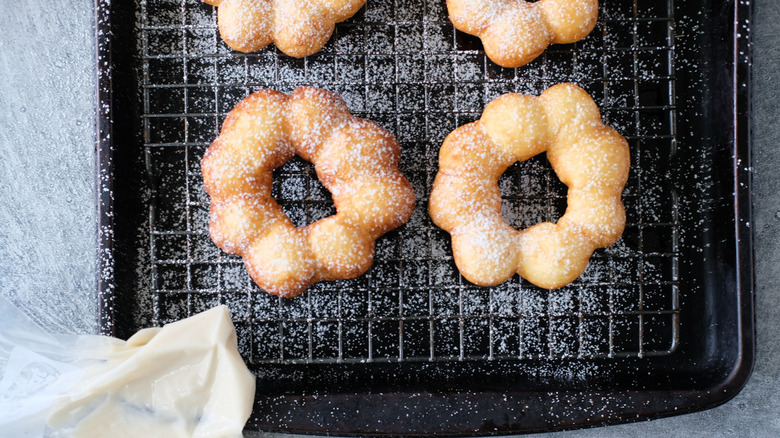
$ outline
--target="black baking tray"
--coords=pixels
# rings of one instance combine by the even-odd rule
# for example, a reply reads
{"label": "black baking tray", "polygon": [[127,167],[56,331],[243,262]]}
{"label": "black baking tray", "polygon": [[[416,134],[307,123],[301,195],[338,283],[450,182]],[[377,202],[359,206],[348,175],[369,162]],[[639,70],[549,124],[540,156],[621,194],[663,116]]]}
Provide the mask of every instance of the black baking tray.
{"label": "black baking tray", "polygon": [[[670,234],[653,238],[673,241],[662,284],[673,289],[674,302],[657,314],[647,310],[652,298],[640,296],[638,309],[618,312],[611,291],[605,321],[638,317],[639,347],[621,354],[610,335],[607,349],[584,355],[581,334],[579,352],[556,351],[552,346],[538,354],[495,355],[492,346],[474,355],[435,356],[433,311],[421,320],[431,324],[431,355],[364,357],[353,360],[322,360],[311,352],[296,359],[264,358],[258,353],[258,314],[234,315],[242,351],[258,379],[257,397],[248,428],[318,434],[485,435],[547,431],[634,421],[692,412],[717,406],[737,394],[749,378],[754,359],[754,288],[751,220],[750,89],[750,2],[703,0],[655,2],[639,0],[602,0],[601,8],[623,14],[602,13],[597,33],[606,38],[609,29],[622,29],[634,38],[613,43],[634,60],[627,93],[637,99],[621,105],[639,121],[646,112],[660,112],[662,123],[675,127],[673,136],[657,136],[670,156],[636,154],[633,174],[671,207]],[[142,327],[163,323],[195,312],[197,297],[211,293],[189,283],[196,280],[190,247],[196,244],[187,218],[187,234],[157,232],[164,218],[166,174],[161,175],[154,134],[161,124],[150,130],[149,59],[150,34],[198,31],[185,20],[207,8],[194,0],[96,1],[98,111],[99,311],[101,332],[125,338]],[[669,41],[667,65],[674,73],[663,79],[673,97],[640,89],[646,79],[640,74],[643,32],[659,32],[656,21],[665,23],[659,38]],[[188,258],[169,263],[186,266],[188,291],[168,290],[157,257],[157,238],[185,235]],[[444,0],[387,2],[395,15],[394,32],[415,28],[415,17],[400,16],[414,7],[441,11]],[[635,235],[622,244],[628,253],[660,258],[647,242],[655,224],[643,224],[641,210]],[[539,318],[552,322],[567,317],[581,324],[590,317],[581,291],[574,314],[555,314],[551,292],[542,291],[547,306]],[[522,83],[526,70],[496,70],[485,61],[485,85]],[[181,12],[182,26],[173,28],[134,19],[159,6],[173,17]],[[670,345],[653,349],[645,344],[654,335],[642,325],[661,315],[669,316],[659,329],[669,334]],[[454,51],[479,57],[479,41],[453,32]],[[596,90],[618,87],[605,69],[603,76],[578,79]],[[588,53],[577,46],[551,49],[540,69],[555,65],[560,53]],[[627,136],[632,145],[652,144],[655,135],[639,132]],[[456,114],[456,125],[478,118],[478,107]],[[359,28],[371,12],[363,12],[339,29]],[[171,297],[187,296],[183,311],[171,312]],[[185,136],[183,149],[195,160],[203,145],[189,145]],[[502,333],[492,325],[498,316],[487,311],[491,340]],[[269,86],[289,87],[277,70]],[[250,307],[258,305],[262,291],[249,290]],[[605,252],[598,255],[614,264],[622,254]],[[213,292],[219,303],[229,301],[232,294]],[[220,52],[208,59],[233,59],[233,53]],[[310,340],[312,313],[294,321],[309,325]],[[355,290],[380,291],[370,281]],[[415,265],[401,260],[399,276]],[[281,55],[272,48],[262,53],[280,61]],[[638,192],[626,204],[644,205]],[[401,140],[406,155],[417,143]],[[533,290],[515,277],[516,290]],[[350,93],[350,84],[333,81],[343,92]],[[176,151],[179,143],[172,140],[162,145]],[[217,256],[220,269],[233,261]],[[191,63],[199,58],[189,53],[180,57]],[[404,315],[390,321],[404,328]],[[494,77],[509,74],[509,80],[491,82]],[[452,321],[470,322],[461,312]],[[647,289],[654,280],[639,276]],[[540,79],[534,91],[551,84]],[[401,239],[403,229],[386,240]],[[576,286],[588,291],[587,279]],[[336,58],[342,49],[329,47]],[[396,75],[395,92],[403,85]],[[180,58],[164,55],[155,61]],[[458,279],[458,291],[468,286]],[[429,160],[437,151],[425,150]],[[514,169],[521,179],[524,168]],[[434,87],[424,79],[420,86]],[[644,270],[629,264],[627,270]],[[643,21],[643,14],[657,18]]]}

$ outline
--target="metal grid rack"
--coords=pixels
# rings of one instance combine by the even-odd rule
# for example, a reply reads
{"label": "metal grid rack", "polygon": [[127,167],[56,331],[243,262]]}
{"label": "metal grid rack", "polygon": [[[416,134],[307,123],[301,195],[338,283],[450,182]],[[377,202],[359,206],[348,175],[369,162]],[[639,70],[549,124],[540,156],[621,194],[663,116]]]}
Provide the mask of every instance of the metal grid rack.
{"label": "metal grid rack", "polygon": [[[142,71],[144,147],[155,194],[149,214],[150,248],[155,323],[174,321],[223,302],[230,307],[238,330],[240,349],[250,363],[305,363],[642,357],[665,355],[675,350],[679,332],[678,245],[680,228],[675,189],[666,185],[665,172],[676,151],[675,96],[675,24],[673,0],[615,0],[603,3],[598,27],[588,38],[574,45],[554,46],[530,65],[517,69],[498,68],[485,57],[478,39],[456,32],[447,17],[445,0],[370,0],[357,16],[340,25],[324,51],[304,59],[289,58],[272,47],[253,54],[234,53],[222,42],[217,31],[215,9],[196,0],[139,0]],[[251,92],[266,87],[288,92],[302,84],[333,90],[344,97],[354,115],[375,120],[399,138],[403,150],[400,168],[414,185],[418,203],[410,223],[378,240],[374,266],[365,276],[352,280],[316,284],[298,298],[286,300],[268,295],[252,283],[239,258],[221,253],[207,237],[209,199],[202,188],[199,161],[232,107]],[[427,199],[437,167],[438,150],[445,136],[457,127],[477,119],[488,101],[504,92],[538,93],[558,82],[576,82],[590,92],[602,110],[605,120],[628,138],[632,153],[632,172],[624,196],[629,221],[623,238],[611,248],[597,251],[582,278],[559,290],[542,290],[516,277],[493,289],[472,286],[459,275],[452,258],[448,235],[427,218]],[[565,211],[566,191],[543,156],[512,166],[500,180],[505,219],[518,228],[556,219]],[[276,170],[273,193],[296,224],[303,225],[334,213],[329,194],[318,181],[311,165],[298,158]]]}

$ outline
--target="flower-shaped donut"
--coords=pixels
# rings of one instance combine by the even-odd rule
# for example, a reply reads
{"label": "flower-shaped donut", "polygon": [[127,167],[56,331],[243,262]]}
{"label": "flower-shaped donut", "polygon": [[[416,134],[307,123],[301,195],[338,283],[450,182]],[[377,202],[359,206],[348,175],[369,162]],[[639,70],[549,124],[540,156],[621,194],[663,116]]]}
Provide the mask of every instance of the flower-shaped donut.
{"label": "flower-shaped donut", "polygon": [[235,50],[246,53],[260,50],[273,42],[285,54],[295,57],[304,57],[318,52],[329,40],[335,28],[335,24],[351,18],[365,4],[364,0],[202,0],[206,3],[218,7],[218,25],[221,36],[228,46]]}
{"label": "flower-shaped donut", "polygon": [[[536,285],[545,288],[559,288],[575,280],[585,269],[592,253],[596,248],[609,246],[618,240],[625,226],[625,211],[620,198],[629,174],[630,156],[626,140],[614,130],[602,123],[598,106],[584,90],[574,84],[561,84],[549,88],[539,97],[507,93],[488,104],[480,120],[460,127],[446,138],[439,155],[439,171],[435,179],[429,205],[429,211],[434,223],[451,234],[454,257],[458,269],[467,280],[478,285],[489,286],[504,282],[516,273]],[[497,181],[510,165],[546,151],[552,167],[562,182],[568,186],[568,207],[556,224],[545,222],[518,232],[504,221],[501,210],[502,200]]]}
{"label": "flower-shaped donut", "polygon": [[569,44],[585,38],[595,27],[598,16],[598,0],[540,0],[534,3],[523,0],[446,0],[450,17],[456,29],[481,38],[487,56],[494,62],[504,67],[519,67],[532,61],[542,53],[551,44]]}
{"label": "flower-shaped donut", "polygon": [[[375,239],[409,220],[416,200],[411,185],[397,167],[400,156],[400,147],[392,135],[373,122],[353,117],[342,99],[333,93],[310,87],[300,87],[289,95],[269,90],[258,91],[238,103],[225,120],[220,135],[207,150],[201,163],[205,189],[211,198],[209,231],[213,241],[225,252],[242,256],[250,275],[260,287],[270,293],[286,297],[295,297],[316,281],[354,278],[366,272],[372,264]],[[338,213],[302,228],[296,228],[271,195],[273,169],[289,161],[296,154],[313,163],[319,179],[332,195]]]}

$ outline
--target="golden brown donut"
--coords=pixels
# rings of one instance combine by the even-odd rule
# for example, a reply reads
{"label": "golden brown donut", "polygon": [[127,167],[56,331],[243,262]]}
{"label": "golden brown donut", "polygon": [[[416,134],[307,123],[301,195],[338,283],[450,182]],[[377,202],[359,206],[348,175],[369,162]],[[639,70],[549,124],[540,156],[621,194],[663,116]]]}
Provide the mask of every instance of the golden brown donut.
{"label": "golden brown donut", "polygon": [[595,27],[598,16],[598,0],[540,0],[533,3],[523,0],[447,0],[450,19],[458,30],[481,38],[487,56],[498,65],[505,67],[519,67],[532,61],[544,52],[550,44],[570,44],[585,38]]}
{"label": "golden brown donut", "polygon": [[[333,93],[310,87],[300,87],[289,95],[269,90],[258,91],[239,102],[224,121],[220,135],[206,151],[201,164],[205,189],[211,198],[209,231],[213,242],[225,252],[242,256],[250,275],[260,287],[270,293],[286,297],[296,296],[317,281],[354,278],[366,272],[373,262],[374,242],[378,237],[408,221],[414,207],[415,196],[411,185],[397,167],[400,156],[400,147],[392,135],[373,122],[353,117],[342,99]],[[337,214],[297,229],[271,195],[273,169],[289,161],[296,154],[313,163],[318,177],[332,195]]]}
{"label": "golden brown donut", "polygon": [[[550,88],[538,97],[518,94],[504,94],[488,104],[480,120],[458,128],[445,139],[439,153],[439,170],[434,182],[429,204],[429,213],[435,224],[451,234],[455,262],[462,275],[471,282],[483,286],[498,285],[517,273],[540,288],[559,288],[575,280],[585,269],[595,248],[610,246],[618,240],[624,230],[626,218],[621,196],[629,174],[630,156],[626,140],[613,129],[603,124],[598,107],[584,90],[574,84],[560,84]],[[518,232],[504,221],[501,211],[502,200],[497,181],[512,163],[526,160],[545,151],[553,169],[562,182],[568,186],[568,207],[556,224],[545,222]]]}
{"label": "golden brown donut", "polygon": [[273,42],[285,54],[295,57],[304,57],[320,51],[330,38],[335,28],[335,24],[351,18],[365,4],[364,0],[202,0],[206,3],[218,7],[218,25],[221,36],[228,46],[235,50],[246,53],[257,51]]}

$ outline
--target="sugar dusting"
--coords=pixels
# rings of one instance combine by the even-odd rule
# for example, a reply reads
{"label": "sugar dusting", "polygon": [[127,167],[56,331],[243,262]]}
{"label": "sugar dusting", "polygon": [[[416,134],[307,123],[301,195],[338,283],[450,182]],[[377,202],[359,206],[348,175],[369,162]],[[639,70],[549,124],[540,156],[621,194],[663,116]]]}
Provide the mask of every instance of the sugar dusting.
{"label": "sugar dusting", "polygon": [[457,29],[481,38],[488,56],[496,63],[505,67],[517,67],[527,64],[535,59],[552,43],[573,43],[587,36],[595,26],[598,15],[598,2],[594,0],[541,0],[537,2],[502,0],[451,0],[447,2],[450,16]]}
{"label": "sugar dusting", "polygon": [[[325,279],[344,279],[363,274],[371,264],[374,239],[406,222],[415,203],[408,182],[397,168],[399,149],[396,140],[380,127],[368,121],[352,117],[338,95],[311,87],[300,87],[288,97],[276,92],[260,91],[241,101],[228,116],[218,139],[207,149],[202,162],[204,182],[212,202],[210,233],[217,245],[226,252],[241,255],[257,284],[272,294],[288,297],[295,297],[315,282]],[[339,212],[331,218],[321,220],[299,229],[287,221],[272,194],[272,170],[286,162],[296,154],[312,161],[326,188],[332,192]],[[303,186],[284,184],[282,197],[299,198]],[[247,195],[255,201],[251,206],[246,201]]]}
{"label": "sugar dusting", "polygon": [[300,57],[317,53],[330,37],[335,24],[349,18],[364,4],[366,0],[346,0],[332,1],[324,0],[227,0],[216,5],[226,9],[219,16],[219,28],[221,36],[230,47],[243,52],[252,52],[263,48],[271,42],[275,43],[282,51],[292,56]]}
{"label": "sugar dusting", "polygon": [[[670,86],[666,41],[654,42],[636,56],[626,51],[638,31],[631,26],[632,11],[605,4],[597,30],[574,48],[556,46],[522,69],[502,69],[485,58],[478,41],[454,32],[442,11],[420,0],[411,0],[398,7],[391,2],[369,2],[362,16],[338,26],[335,35],[320,54],[295,62],[270,48],[251,56],[226,51],[216,32],[215,9],[205,6],[187,9],[189,27],[181,38],[171,33],[157,33],[158,42],[145,47],[148,85],[180,84],[186,72],[187,91],[176,113],[185,113],[186,123],[165,125],[187,139],[188,159],[196,164],[229,109],[250,92],[268,86],[288,93],[297,85],[313,85],[339,93],[355,115],[375,120],[399,139],[402,148],[401,169],[414,185],[418,200],[425,201],[435,173],[437,152],[446,133],[479,117],[486,103],[504,92],[539,93],[555,82],[575,81],[596,98],[606,122],[630,139],[635,167],[624,195],[630,225],[617,245],[597,252],[583,276],[562,294],[539,289],[516,277],[498,288],[477,288],[463,279],[453,264],[449,238],[423,215],[378,241],[376,260],[369,273],[356,279],[316,285],[295,300],[285,301],[270,297],[253,285],[239,259],[218,252],[195,217],[208,205],[194,191],[201,177],[196,166],[188,167],[183,156],[153,155],[152,169],[161,176],[155,233],[191,232],[193,238],[161,233],[150,239],[148,222],[138,228],[138,246],[145,249],[153,239],[156,253],[138,257],[138,326],[181,318],[210,303],[228,302],[236,319],[242,352],[265,379],[275,377],[262,363],[308,363],[428,361],[468,361],[485,364],[482,368],[504,367],[560,382],[574,375],[585,379],[598,369],[558,361],[559,357],[595,357],[637,354],[643,348],[634,329],[642,305],[670,311],[675,308],[674,237],[677,232],[673,213],[678,201],[665,195],[663,177],[670,147],[670,128],[651,112],[635,112],[637,84],[644,104],[661,103]],[[501,179],[506,218],[520,228],[560,218],[566,207],[566,187],[559,183],[543,156],[511,167]],[[302,225],[333,213],[329,195],[307,163],[295,159],[277,170],[275,193],[287,213]],[[177,0],[168,13],[142,17],[149,26],[178,26],[184,19]],[[147,100],[150,113],[170,102],[151,95]],[[367,39],[383,33],[385,43],[366,51]],[[546,367],[530,366],[517,358],[540,358],[551,363]],[[704,190],[713,183],[691,168]],[[151,149],[182,148],[181,144],[158,145],[152,140]],[[696,17],[683,17],[686,30],[695,25]],[[148,259],[157,269],[154,289]],[[654,339],[662,346],[669,335],[657,334]],[[649,288],[660,288],[656,299],[646,294]],[[451,70],[431,68],[448,60]],[[410,42],[418,42],[419,52],[409,52]],[[181,49],[187,56],[185,60],[175,58]],[[696,65],[680,65],[690,72]]]}
{"label": "sugar dusting", "polygon": [[[430,210],[433,221],[451,234],[457,263],[465,277],[478,284],[489,285],[504,282],[516,272],[534,284],[546,287],[559,288],[574,280],[585,267],[593,249],[611,245],[620,237],[626,221],[620,197],[629,171],[629,152],[625,139],[602,123],[594,102],[582,89],[571,84],[560,84],[546,90],[540,97],[506,94],[490,103],[479,121],[455,130],[445,142],[440,157],[440,169],[431,195]],[[518,233],[512,231],[498,218],[498,204],[491,201],[489,185],[493,187],[510,162],[523,161],[545,151],[558,177],[568,185],[569,206],[558,224],[544,223]]]}

